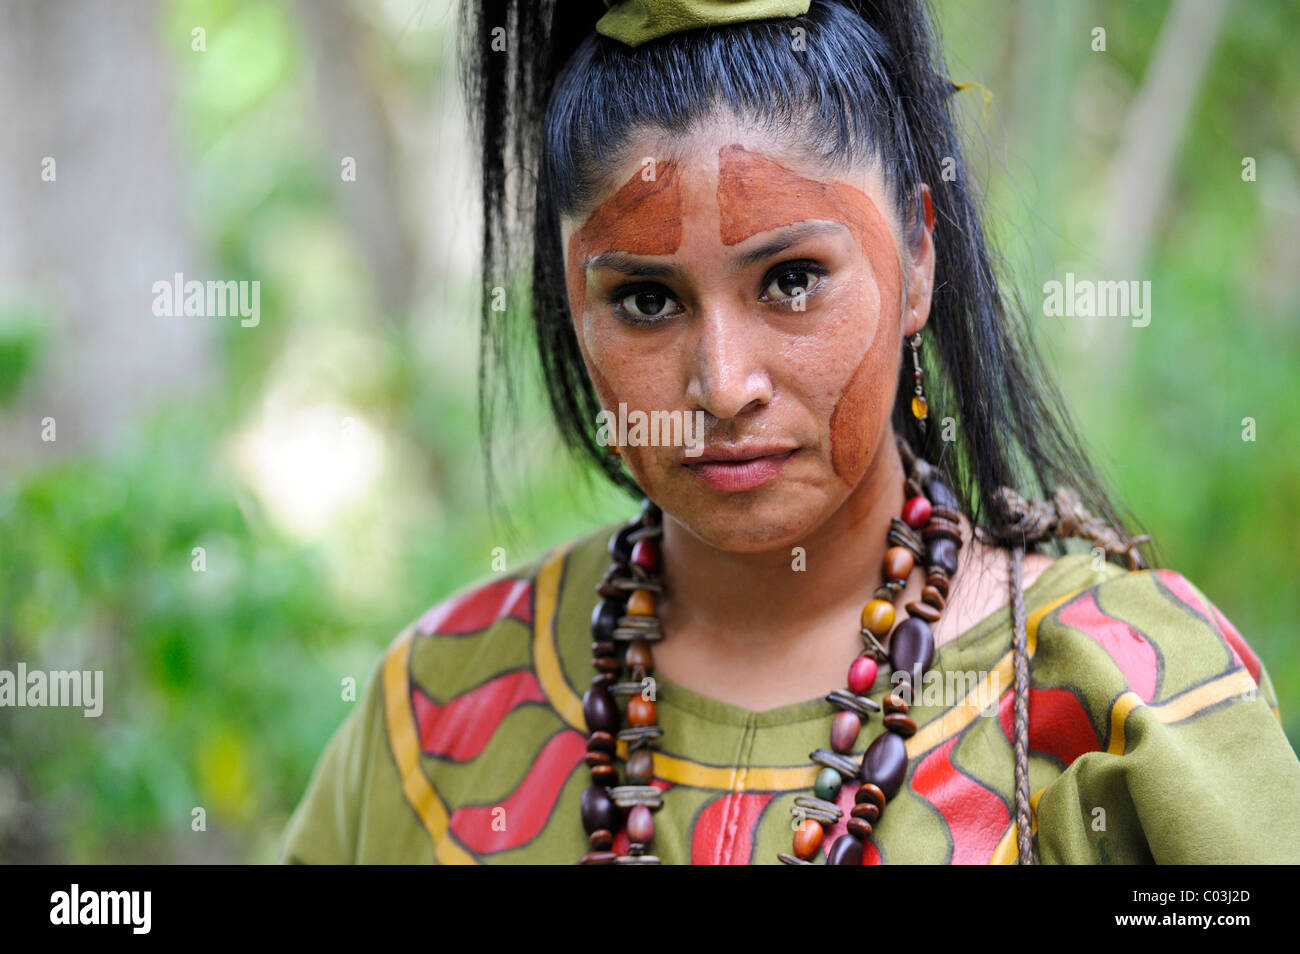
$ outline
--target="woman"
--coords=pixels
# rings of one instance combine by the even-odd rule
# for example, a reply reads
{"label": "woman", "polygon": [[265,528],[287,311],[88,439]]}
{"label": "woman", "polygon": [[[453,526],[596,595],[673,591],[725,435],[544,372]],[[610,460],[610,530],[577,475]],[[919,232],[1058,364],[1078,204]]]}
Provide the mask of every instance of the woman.
{"label": "woman", "polygon": [[[1250,647],[1204,595],[1175,571],[1151,569],[1085,457],[1027,336],[999,292],[949,114],[949,94],[923,9],[911,2],[624,0],[579,21],[526,1],[467,7],[466,80],[482,148],[485,210],[484,367],[500,368],[518,321],[532,319],[555,419],[568,444],[645,502],[629,524],[602,528],[438,604],[392,643],[358,708],[331,741],[289,830],[286,860],[541,863],[1213,862],[1300,860],[1300,765],[1279,726],[1272,684]],[[504,295],[520,262],[533,263],[529,296]],[[1059,537],[1088,537],[1092,551],[1066,555]],[[1048,502],[1020,496],[1049,487]]]}

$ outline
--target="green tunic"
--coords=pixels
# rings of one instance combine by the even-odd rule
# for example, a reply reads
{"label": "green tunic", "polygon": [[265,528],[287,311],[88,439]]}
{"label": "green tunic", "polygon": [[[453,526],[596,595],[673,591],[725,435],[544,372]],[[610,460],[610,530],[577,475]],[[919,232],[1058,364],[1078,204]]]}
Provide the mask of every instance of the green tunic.
{"label": "green tunic", "polygon": [[[1300,862],[1300,764],[1280,727],[1274,690],[1261,663],[1232,625],[1194,585],[1172,570],[1129,572],[1081,554],[1058,559],[1026,590],[1031,660],[1029,775],[1037,857],[1044,863],[1129,863]],[[358,704],[331,740],[288,827],[282,860],[313,863],[574,863],[588,850],[578,802],[589,782],[581,698],[591,678],[589,620],[613,525],[586,535],[515,571],[481,581],[440,603],[401,633],[383,656]],[[873,832],[864,863],[1015,863],[1010,609],[1004,608],[941,647],[911,710],[919,731],[908,740],[908,776]],[[816,772],[808,753],[827,746],[834,709],[823,697],[756,713],[658,679],[657,712],[664,734],[655,756],[655,784],[665,791],[651,850],[667,864],[770,864],[791,847],[794,798],[810,794]],[[855,756],[883,730],[875,716],[863,725]],[[817,862],[844,831],[844,819],[828,829]],[[890,688],[883,671],[870,695],[878,701]],[[851,808],[856,783],[842,789],[838,804]],[[614,850],[626,849],[626,833],[619,833]]]}

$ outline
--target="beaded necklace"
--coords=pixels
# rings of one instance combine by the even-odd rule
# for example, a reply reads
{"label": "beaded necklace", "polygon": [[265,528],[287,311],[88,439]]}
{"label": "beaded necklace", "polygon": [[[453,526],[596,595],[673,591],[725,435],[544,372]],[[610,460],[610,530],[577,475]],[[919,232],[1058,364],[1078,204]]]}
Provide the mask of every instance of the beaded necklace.
{"label": "beaded necklace", "polygon": [[[797,796],[792,812],[798,820],[791,852],[777,854],[785,864],[810,864],[818,854],[826,830],[844,815],[836,800],[845,781],[861,781],[844,834],[830,847],[827,864],[862,864],[866,839],[907,776],[908,761],[905,740],[916,732],[907,700],[934,658],[935,642],[932,627],[944,610],[961,545],[959,504],[939,470],[913,454],[900,438],[899,445],[907,473],[903,514],[892,519],[882,569],[883,582],[862,610],[860,631],[865,647],[848,668],[847,688],[834,690],[825,699],[838,709],[830,728],[830,748],[811,752],[812,763],[821,767],[811,796]],[[591,850],[580,859],[582,864],[659,864],[649,850],[654,832],[653,812],[662,807],[662,792],[650,783],[654,773],[653,745],[661,738],[653,693],[645,695],[654,669],[652,645],[664,636],[655,612],[655,598],[664,592],[658,539],[662,534],[662,510],[647,498],[638,517],[617,531],[609,541],[610,568],[596,590],[601,599],[591,615],[593,665],[597,673],[582,701],[589,736],[586,760],[593,784],[581,795],[581,814]],[[906,604],[907,617],[896,624],[895,599],[918,561],[927,569],[921,600]],[[868,697],[881,663],[887,663],[902,678],[880,704]],[[852,755],[864,719],[880,711],[885,729],[858,758]],[[620,785],[615,756],[618,740],[628,744],[624,784]],[[625,817],[629,848],[626,856],[610,850]],[[626,727],[615,699],[626,695]],[[618,681],[625,669],[631,679]]]}

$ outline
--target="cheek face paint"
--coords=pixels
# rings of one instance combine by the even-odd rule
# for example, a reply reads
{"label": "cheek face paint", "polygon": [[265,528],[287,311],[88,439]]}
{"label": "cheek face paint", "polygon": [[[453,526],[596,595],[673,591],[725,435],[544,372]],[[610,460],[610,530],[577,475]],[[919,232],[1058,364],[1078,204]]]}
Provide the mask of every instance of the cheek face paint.
{"label": "cheek face paint", "polygon": [[881,319],[871,345],[849,379],[831,414],[831,463],[836,474],[847,483],[855,481],[873,450],[869,433],[872,422],[888,418],[895,376],[895,342],[901,284],[900,264],[894,239],[885,219],[869,196],[851,185],[810,180],[776,162],[737,144],[724,147],[719,152],[718,200],[721,214],[721,240],[731,246],[759,233],[812,219],[843,222],[850,230],[870,262],[881,297]]}
{"label": "cheek face paint", "polygon": [[646,182],[643,169],[639,169],[614,195],[596,208],[580,228],[572,234],[568,243],[567,288],[574,320],[579,323],[583,316],[586,285],[586,264],[591,255],[614,251],[647,255],[667,255],[676,252],[681,245],[682,225],[682,195],[675,163],[665,160],[656,163],[654,178]]}

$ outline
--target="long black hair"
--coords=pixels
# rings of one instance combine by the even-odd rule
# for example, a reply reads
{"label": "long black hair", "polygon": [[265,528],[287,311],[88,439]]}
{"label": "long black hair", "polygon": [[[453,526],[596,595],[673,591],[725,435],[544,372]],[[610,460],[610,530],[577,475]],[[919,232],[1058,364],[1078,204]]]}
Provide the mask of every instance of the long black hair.
{"label": "long black hair", "polygon": [[[635,482],[595,439],[595,422],[601,406],[588,377],[568,310],[559,219],[590,201],[636,130],[682,130],[725,109],[832,167],[856,168],[874,159],[908,231],[920,227],[919,183],[930,185],[934,216],[935,277],[922,359],[932,415],[923,434],[911,413],[911,360],[901,360],[892,426],[921,456],[941,466],[972,522],[1000,542],[1011,543],[993,494],[1007,486],[1027,496],[1045,496],[1059,486],[1074,486],[1088,510],[1120,531],[1138,523],[1113,503],[1029,334],[1026,309],[1000,289],[948,102],[955,88],[938,59],[925,0],[814,0],[804,16],[690,30],[634,47],[596,34],[593,26],[606,7],[598,0],[464,0],[461,45],[462,83],[481,157],[483,223],[483,290],[479,409],[490,495],[494,465],[493,434],[499,409],[512,411],[515,392],[510,364],[535,347],[553,418],[566,445],[618,485],[639,496]],[[934,412],[954,419],[957,439],[945,448]]]}

